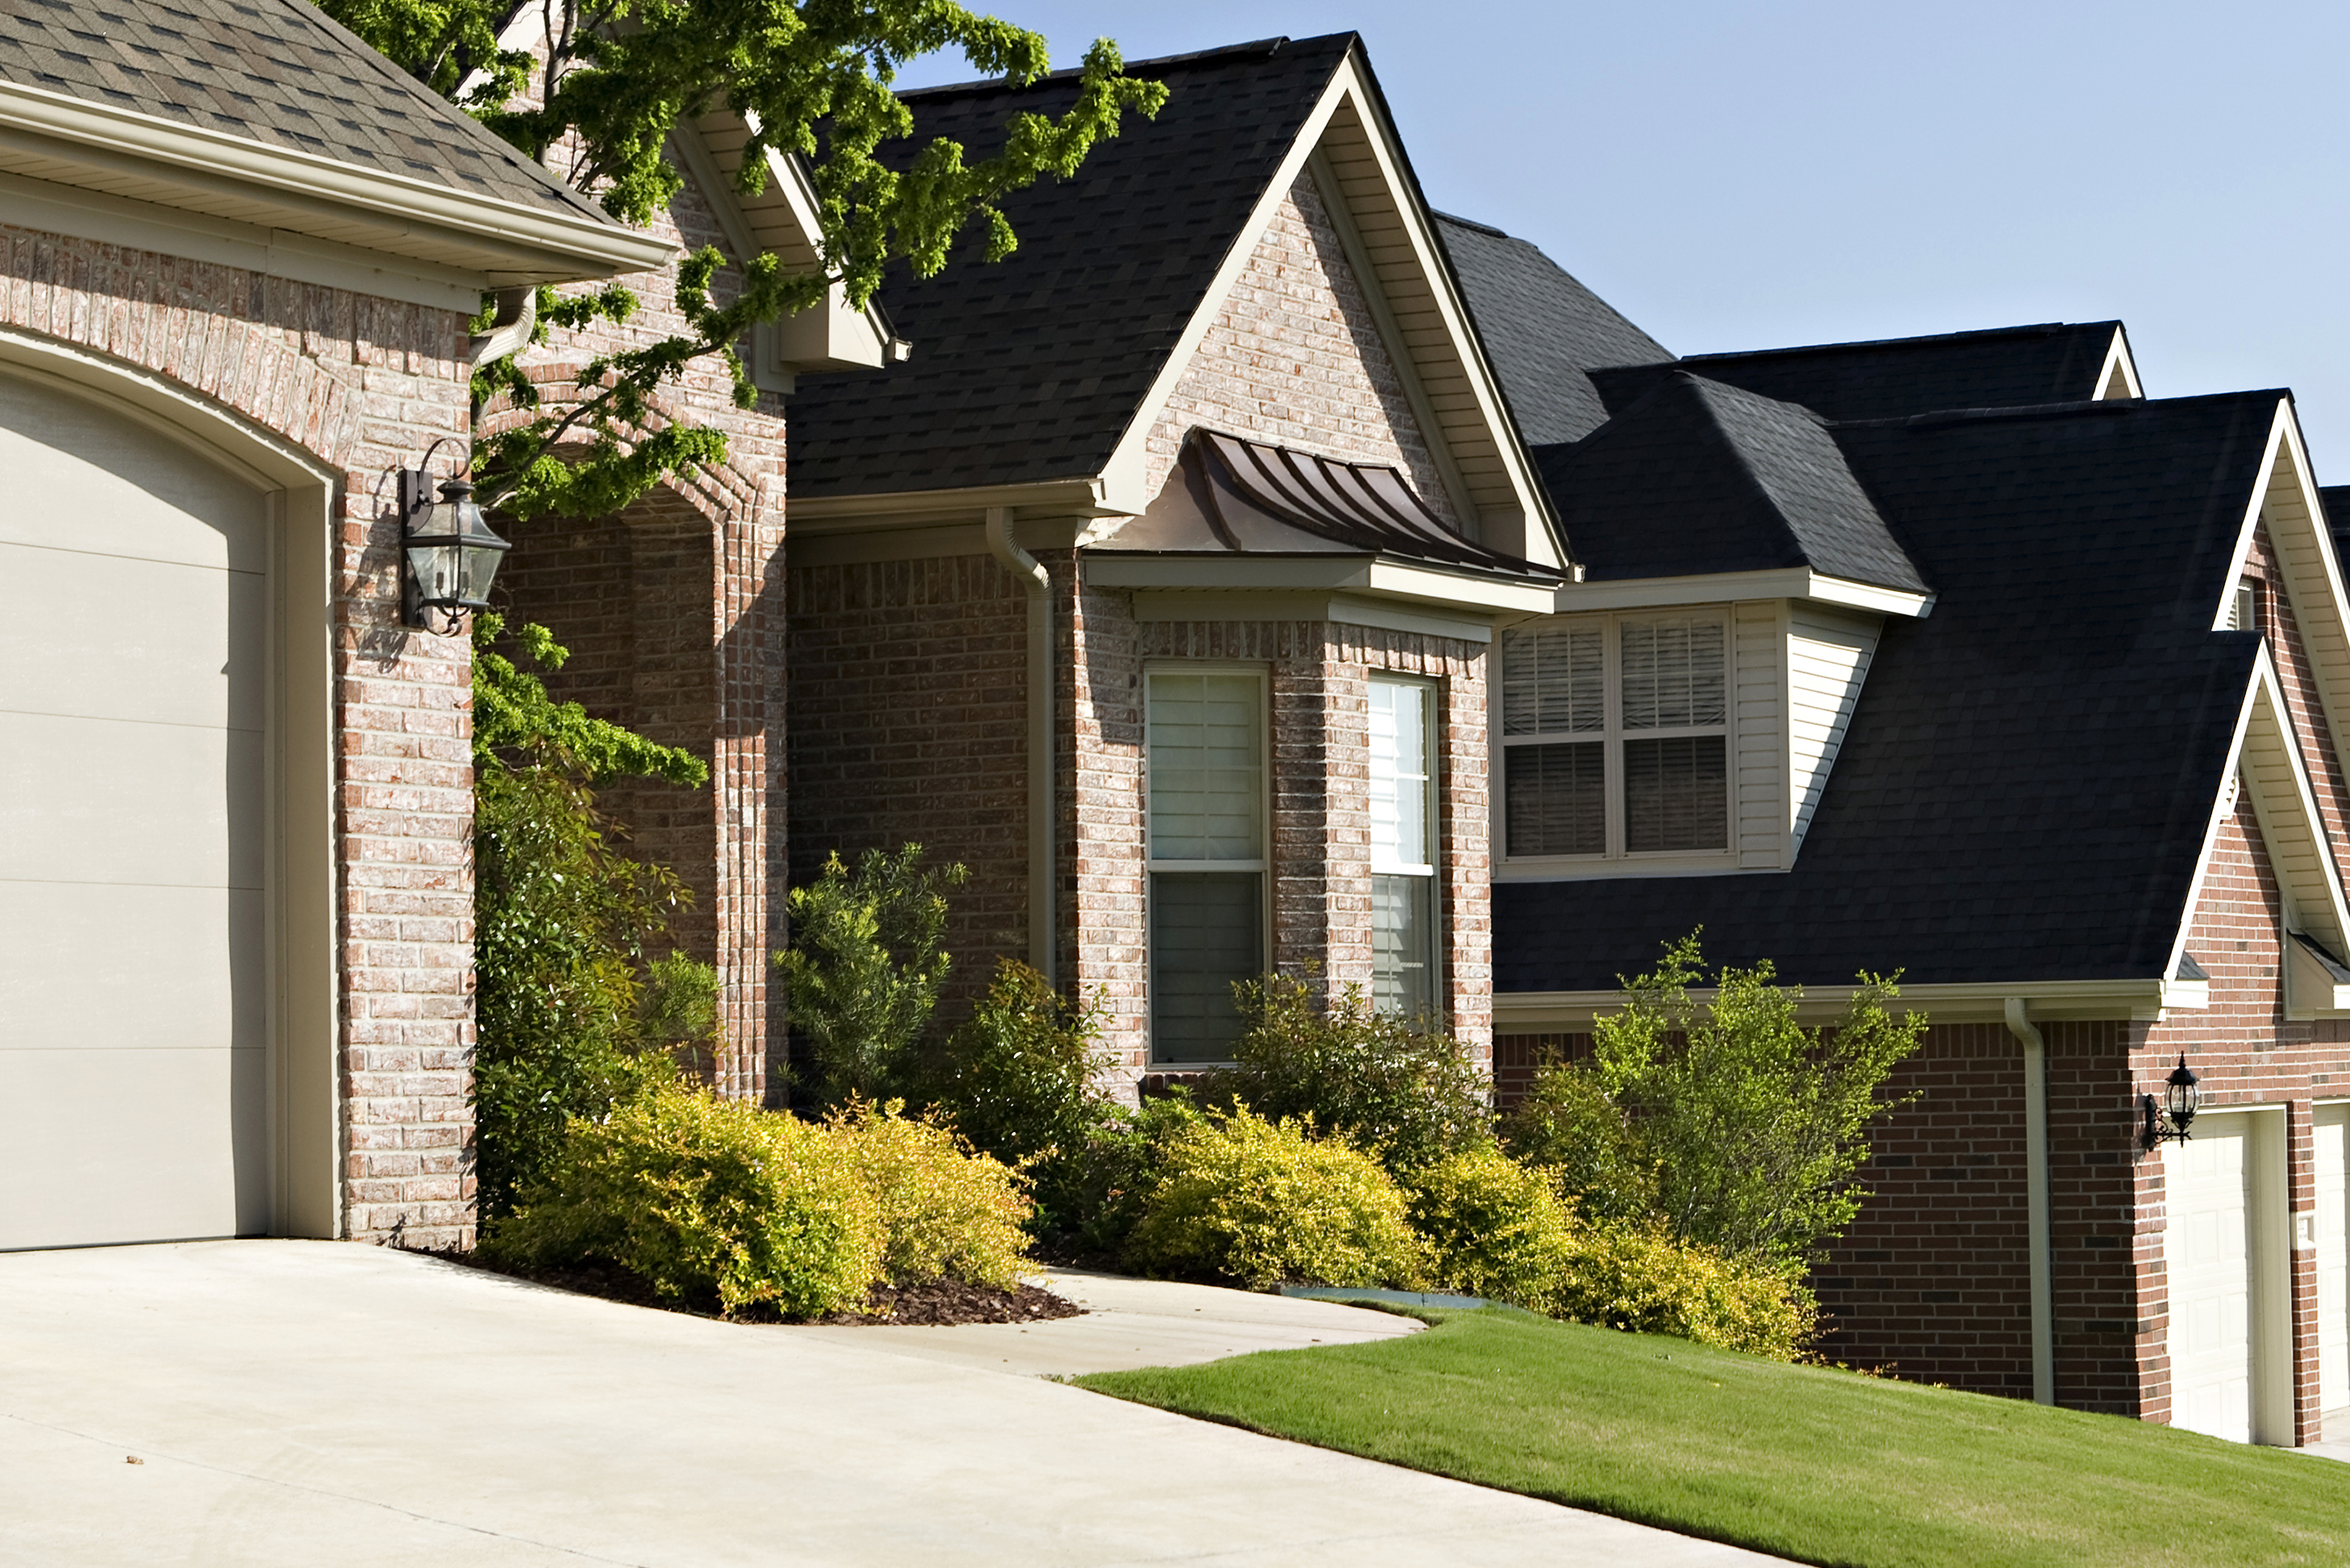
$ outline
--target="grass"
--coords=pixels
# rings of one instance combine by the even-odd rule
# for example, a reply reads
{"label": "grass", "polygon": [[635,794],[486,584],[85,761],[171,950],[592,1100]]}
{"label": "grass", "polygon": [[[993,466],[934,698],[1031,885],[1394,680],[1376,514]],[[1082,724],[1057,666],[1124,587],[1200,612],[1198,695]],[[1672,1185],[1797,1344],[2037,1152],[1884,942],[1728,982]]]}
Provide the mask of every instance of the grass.
{"label": "grass", "polygon": [[1867,1568],[2010,1568],[2350,1563],[2350,1465],[2286,1451],[2243,1446],[2128,1420],[1758,1359],[1690,1344],[1489,1311],[1420,1314],[1436,1326],[1408,1338],[1078,1377],[1079,1386],[1177,1412],[1811,1563]]}

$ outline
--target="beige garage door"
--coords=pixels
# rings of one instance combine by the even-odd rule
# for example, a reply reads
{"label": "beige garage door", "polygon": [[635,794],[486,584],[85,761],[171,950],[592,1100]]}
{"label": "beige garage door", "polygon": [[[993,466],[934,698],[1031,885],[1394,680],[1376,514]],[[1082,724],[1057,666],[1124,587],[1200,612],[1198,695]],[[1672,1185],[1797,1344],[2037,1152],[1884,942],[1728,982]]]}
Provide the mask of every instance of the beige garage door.
{"label": "beige garage door", "polygon": [[179,442],[135,421],[41,383],[0,374],[0,574],[8,608],[0,618],[0,1249],[246,1234],[267,1224],[264,802],[268,531],[263,496]]}
{"label": "beige garage door", "polygon": [[2191,1141],[2168,1146],[2164,1154],[2168,1218],[2164,1251],[2169,1293],[2168,1349],[2171,1366],[2173,1426],[2239,1441],[2251,1440],[2253,1283],[2250,1190],[2250,1139],[2243,1117],[2206,1116],[2195,1121]]}
{"label": "beige garage door", "polygon": [[2315,1229],[2319,1332],[2320,1409],[2326,1413],[2325,1439],[2350,1440],[2350,1104],[2318,1106],[2315,1118]]}

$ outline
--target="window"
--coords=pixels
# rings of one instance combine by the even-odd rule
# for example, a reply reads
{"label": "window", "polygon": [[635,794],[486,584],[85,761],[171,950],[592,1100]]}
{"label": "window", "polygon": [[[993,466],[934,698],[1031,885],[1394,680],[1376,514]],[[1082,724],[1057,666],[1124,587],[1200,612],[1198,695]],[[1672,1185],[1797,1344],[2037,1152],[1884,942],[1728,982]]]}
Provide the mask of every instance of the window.
{"label": "window", "polygon": [[1232,985],[1264,973],[1265,794],[1264,680],[1259,671],[1175,667],[1154,668],[1147,676],[1145,745],[1152,1058],[1157,1064],[1226,1061],[1242,1028]]}
{"label": "window", "polygon": [[1433,1013],[1436,1004],[1436,846],[1432,713],[1436,689],[1423,681],[1376,677],[1369,681],[1369,803],[1372,889],[1373,1002],[1378,1008],[1416,1018]]}
{"label": "window", "polygon": [[1728,847],[1728,671],[1726,624],[1714,613],[1602,617],[1510,628],[1502,637],[1501,665],[1504,854],[1509,857],[1594,857],[1722,851]]}
{"label": "window", "polygon": [[2230,600],[2228,630],[2262,630],[2259,611],[2260,582],[2256,578],[2246,576],[2240,579]]}

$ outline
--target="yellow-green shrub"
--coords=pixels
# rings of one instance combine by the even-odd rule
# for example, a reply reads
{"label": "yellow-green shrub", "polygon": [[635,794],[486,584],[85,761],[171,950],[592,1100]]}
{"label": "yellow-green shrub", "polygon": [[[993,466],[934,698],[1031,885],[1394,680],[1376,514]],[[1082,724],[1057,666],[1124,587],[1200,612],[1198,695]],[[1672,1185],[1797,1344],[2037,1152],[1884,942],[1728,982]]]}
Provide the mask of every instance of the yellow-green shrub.
{"label": "yellow-green shrub", "polygon": [[1544,1310],[1568,1320],[1638,1332],[1665,1334],[1781,1360],[1794,1360],[1816,1330],[1817,1302],[1798,1281],[1771,1266],[1738,1262],[1702,1246],[1677,1244],[1659,1231],[1617,1223],[1576,1224]]}
{"label": "yellow-green shrub", "polygon": [[1545,1172],[1520,1166],[1490,1143],[1452,1154],[1409,1175],[1408,1190],[1410,1221],[1433,1252],[1433,1276],[1439,1287],[1544,1311],[1575,1246],[1575,1221]]}
{"label": "yellow-green shrub", "polygon": [[715,1300],[729,1313],[753,1303],[770,1303],[789,1316],[815,1315],[861,1303],[881,1272],[888,1239],[882,1210],[865,1181],[847,1138],[740,1101],[723,1100],[673,1081],[654,1081],[598,1122],[576,1117],[522,1209],[494,1226],[483,1244],[484,1252],[530,1267],[602,1258],[637,1273],[666,1297]]}
{"label": "yellow-green shrub", "polygon": [[1128,1242],[1129,1257],[1147,1269],[1217,1274],[1259,1289],[1291,1281],[1356,1286],[1417,1285],[1425,1278],[1425,1250],[1408,1222],[1404,1194],[1376,1160],[1339,1139],[1315,1140],[1295,1121],[1270,1122],[1239,1105],[1177,1135]]}
{"label": "yellow-green shrub", "polygon": [[854,1101],[820,1129],[838,1148],[872,1196],[887,1236],[883,1270],[893,1283],[934,1280],[943,1274],[1008,1289],[1014,1285],[1025,1260],[1026,1224],[1032,1207],[1020,1174],[990,1156],[971,1151],[951,1128],[926,1119],[906,1119],[898,1101],[882,1106]]}

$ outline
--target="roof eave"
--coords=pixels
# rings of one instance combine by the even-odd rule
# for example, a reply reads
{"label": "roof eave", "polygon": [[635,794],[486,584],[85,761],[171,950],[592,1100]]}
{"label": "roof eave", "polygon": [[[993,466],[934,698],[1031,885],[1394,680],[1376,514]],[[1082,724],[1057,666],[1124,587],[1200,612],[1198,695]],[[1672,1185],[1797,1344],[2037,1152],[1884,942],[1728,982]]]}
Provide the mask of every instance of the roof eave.
{"label": "roof eave", "polygon": [[1657,606],[1720,603],[1758,599],[1800,599],[1921,620],[1930,615],[1938,596],[1934,593],[1886,587],[1824,574],[1804,566],[1737,572],[1561,583],[1555,589],[1555,613],[1646,607]]}
{"label": "roof eave", "polygon": [[1098,586],[1159,590],[1208,590],[1340,591],[1405,602],[1474,609],[1516,618],[1549,613],[1554,589],[1546,581],[1367,553],[1295,554],[1131,552],[1092,547],[1084,552],[1087,582]]}
{"label": "roof eave", "polygon": [[[2147,978],[1901,983],[1893,1011],[1915,1010],[1939,1024],[2002,1021],[2007,998],[2024,998],[2035,1021],[2105,1019],[2160,1020],[2170,1011],[2199,1011],[2208,1006],[2208,983]],[[1620,988],[1601,991],[1495,992],[1492,1024],[1497,1034],[1588,1033],[1595,1016],[1618,1012],[1627,1001]],[[1857,985],[1804,985],[1798,1005],[1798,1020],[1808,1024],[1829,1023],[1840,1017]],[[1690,999],[1703,1003],[1715,999],[1712,990],[1691,988]]]}
{"label": "roof eave", "polygon": [[588,211],[573,214],[519,204],[13,83],[0,83],[0,171],[303,235],[473,276],[485,287],[599,277],[660,266],[674,254],[673,246]]}

